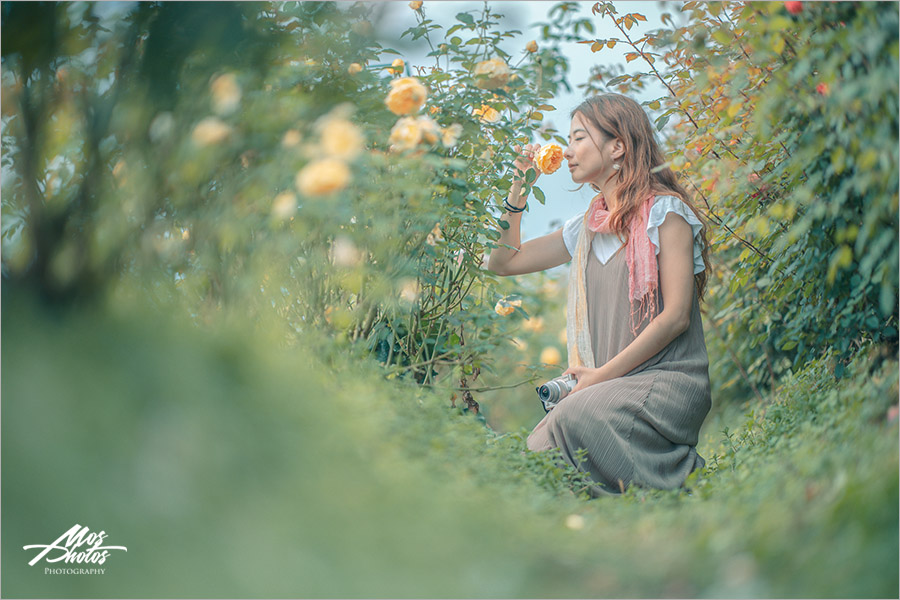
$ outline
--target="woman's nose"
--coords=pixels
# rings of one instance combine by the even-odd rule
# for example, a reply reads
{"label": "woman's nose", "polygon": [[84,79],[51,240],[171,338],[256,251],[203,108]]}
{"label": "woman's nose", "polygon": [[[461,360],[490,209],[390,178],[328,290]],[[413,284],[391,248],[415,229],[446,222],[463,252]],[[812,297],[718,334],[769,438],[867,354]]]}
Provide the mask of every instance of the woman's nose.
{"label": "woman's nose", "polygon": [[567,146],[564,151],[563,153],[563,157],[568,161],[570,161],[573,156],[573,154],[571,151],[569,146]]}

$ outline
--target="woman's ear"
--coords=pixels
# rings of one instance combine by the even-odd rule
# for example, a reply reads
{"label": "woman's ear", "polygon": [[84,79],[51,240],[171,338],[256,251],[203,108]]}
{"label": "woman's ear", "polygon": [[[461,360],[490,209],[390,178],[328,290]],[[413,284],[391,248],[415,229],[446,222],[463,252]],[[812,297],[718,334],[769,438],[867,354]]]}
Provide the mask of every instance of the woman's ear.
{"label": "woman's ear", "polygon": [[625,152],[625,148],[624,144],[621,139],[615,138],[613,141],[611,156],[614,160],[619,160],[623,157]]}

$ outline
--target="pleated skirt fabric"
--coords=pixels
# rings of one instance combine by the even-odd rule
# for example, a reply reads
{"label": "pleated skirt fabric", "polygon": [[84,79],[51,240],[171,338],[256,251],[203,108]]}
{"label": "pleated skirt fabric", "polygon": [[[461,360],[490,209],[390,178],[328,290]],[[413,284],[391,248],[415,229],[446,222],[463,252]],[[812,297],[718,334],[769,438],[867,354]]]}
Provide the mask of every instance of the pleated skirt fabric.
{"label": "pleated skirt fabric", "polygon": [[[696,450],[700,428],[711,406],[708,361],[697,295],[695,289],[689,328],[661,351],[622,377],[596,384],[566,397],[540,421],[528,438],[528,449],[538,451],[559,447],[568,463],[588,473],[596,483],[590,491],[595,496],[620,492],[632,485],[661,489],[679,488],[691,472],[706,463]],[[589,325],[596,366],[601,366],[618,354],[637,336],[631,332],[631,305],[628,298],[628,269],[624,251],[620,251],[604,265],[590,251],[586,274],[586,292]],[[579,448],[587,451],[584,460],[577,459]],[[638,327],[638,334],[647,326],[647,320]],[[659,310],[663,308],[662,297],[658,294]]]}

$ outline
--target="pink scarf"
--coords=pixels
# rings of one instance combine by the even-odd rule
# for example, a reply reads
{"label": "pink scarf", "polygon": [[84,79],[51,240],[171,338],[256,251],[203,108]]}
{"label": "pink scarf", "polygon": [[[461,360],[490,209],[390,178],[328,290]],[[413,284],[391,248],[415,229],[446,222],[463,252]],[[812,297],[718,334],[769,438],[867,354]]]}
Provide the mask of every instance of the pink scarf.
{"label": "pink scarf", "polygon": [[[650,195],[643,202],[632,222],[628,239],[626,243],[626,259],[629,271],[629,297],[631,301],[631,330],[636,336],[638,326],[648,317],[652,317],[658,310],[656,292],[658,285],[658,268],[655,250],[647,234],[647,227],[650,211],[655,196]],[[592,202],[588,215],[587,226],[591,231],[604,234],[614,233],[610,227],[609,222],[611,214],[601,193]]]}

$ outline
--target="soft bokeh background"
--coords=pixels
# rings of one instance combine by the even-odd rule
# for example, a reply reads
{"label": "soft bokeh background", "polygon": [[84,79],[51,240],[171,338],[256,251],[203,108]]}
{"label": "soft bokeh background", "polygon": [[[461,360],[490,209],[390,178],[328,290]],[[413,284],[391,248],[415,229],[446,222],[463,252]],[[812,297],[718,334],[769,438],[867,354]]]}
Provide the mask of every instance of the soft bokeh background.
{"label": "soft bokeh background", "polygon": [[[897,288],[898,284],[898,5],[887,3],[141,3],[2,3],[2,548],[3,596],[33,597],[896,597],[898,592]],[[587,499],[584,476],[552,452],[526,453],[525,435],[543,413],[532,388],[564,369],[564,271],[501,279],[481,267],[494,244],[515,144],[566,136],[569,111],[585,93],[616,91],[639,98],[659,131],[675,168],[708,221],[713,271],[703,311],[715,403],[697,447],[708,463],[679,490],[630,489],[618,498]],[[108,558],[105,575],[46,575],[22,546],[50,542],[76,523],[107,532],[109,543],[129,548]],[[525,223],[525,237],[540,235],[585,206],[562,172],[538,179]]]}

